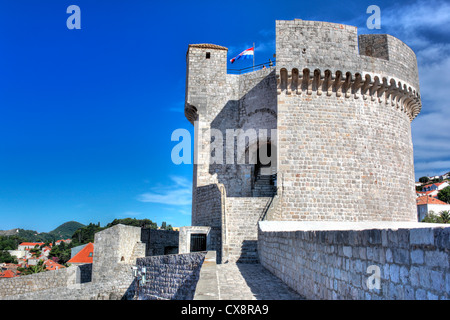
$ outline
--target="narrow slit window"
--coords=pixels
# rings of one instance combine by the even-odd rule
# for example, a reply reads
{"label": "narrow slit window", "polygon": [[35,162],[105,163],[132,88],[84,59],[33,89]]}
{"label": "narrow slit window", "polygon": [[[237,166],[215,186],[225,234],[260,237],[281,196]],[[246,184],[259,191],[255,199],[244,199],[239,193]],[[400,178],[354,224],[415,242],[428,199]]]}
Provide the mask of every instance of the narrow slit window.
{"label": "narrow slit window", "polygon": [[206,52],[206,59],[210,59],[210,52]]}

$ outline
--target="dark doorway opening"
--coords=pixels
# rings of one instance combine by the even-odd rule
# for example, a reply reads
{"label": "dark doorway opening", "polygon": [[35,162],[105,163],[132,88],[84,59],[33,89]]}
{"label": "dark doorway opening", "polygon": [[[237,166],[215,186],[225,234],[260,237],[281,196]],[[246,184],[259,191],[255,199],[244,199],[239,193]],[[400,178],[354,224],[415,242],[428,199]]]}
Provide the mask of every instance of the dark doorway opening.
{"label": "dark doorway opening", "polygon": [[191,234],[190,248],[190,252],[206,251],[206,234]]}

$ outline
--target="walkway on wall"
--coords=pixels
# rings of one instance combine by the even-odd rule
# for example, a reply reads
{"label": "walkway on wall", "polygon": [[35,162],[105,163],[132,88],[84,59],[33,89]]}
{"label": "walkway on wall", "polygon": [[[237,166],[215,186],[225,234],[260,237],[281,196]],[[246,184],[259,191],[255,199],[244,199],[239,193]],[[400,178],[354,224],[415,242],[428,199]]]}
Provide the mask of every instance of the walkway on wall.
{"label": "walkway on wall", "polygon": [[216,264],[216,251],[208,251],[200,271],[199,279],[197,283],[194,296],[194,300],[303,300],[303,298],[290,288],[278,278],[258,263],[234,263]]}
{"label": "walkway on wall", "polygon": [[226,264],[218,264],[216,268],[217,272],[219,295],[220,300],[296,300],[302,300],[303,298],[258,263],[249,264],[241,263],[230,263]]}

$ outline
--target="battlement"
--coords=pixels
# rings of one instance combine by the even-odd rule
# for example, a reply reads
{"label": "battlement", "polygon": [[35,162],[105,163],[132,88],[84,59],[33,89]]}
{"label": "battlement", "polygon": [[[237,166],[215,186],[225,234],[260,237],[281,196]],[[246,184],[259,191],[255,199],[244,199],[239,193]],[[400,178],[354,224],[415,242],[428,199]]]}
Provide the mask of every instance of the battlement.
{"label": "battlement", "polygon": [[327,22],[308,21],[296,19],[291,21],[276,21],[276,43],[277,67],[292,70],[293,68],[315,70],[315,69],[347,72],[354,74],[359,73],[370,73],[376,75],[380,78],[385,77],[391,77],[408,84],[417,92],[419,92],[417,61],[414,52],[400,40],[390,35],[383,34],[357,35],[357,27]]}

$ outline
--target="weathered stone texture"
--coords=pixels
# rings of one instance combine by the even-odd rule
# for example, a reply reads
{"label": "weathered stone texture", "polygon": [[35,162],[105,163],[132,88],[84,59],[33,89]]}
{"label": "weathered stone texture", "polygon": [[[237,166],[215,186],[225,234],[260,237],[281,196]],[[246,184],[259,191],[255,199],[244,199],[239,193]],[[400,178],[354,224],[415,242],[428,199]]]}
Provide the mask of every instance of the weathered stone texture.
{"label": "weathered stone texture", "polygon": [[[122,268],[122,265],[133,264],[136,260],[137,257],[145,255],[145,250],[143,250],[141,240],[141,228],[123,225],[120,224],[102,231],[95,234],[92,279],[93,282],[98,282],[107,281],[116,276],[117,272]],[[134,251],[137,246],[138,250]],[[134,254],[139,253],[139,255]]]}
{"label": "weathered stone texture", "polygon": [[179,243],[179,231],[166,230],[142,229],[141,232],[141,240],[145,245],[146,251],[140,256],[150,256],[170,254],[174,254],[178,253]]}
{"label": "weathered stone texture", "polygon": [[72,286],[85,282],[89,279],[91,271],[89,266],[79,265],[81,266],[73,266],[66,268],[39,273],[31,275],[27,275],[13,278],[0,279],[0,297],[4,298],[4,297],[30,293],[43,290],[63,287]]}
{"label": "weathered stone texture", "polygon": [[[287,227],[285,222],[261,222],[259,230],[258,251],[261,264],[300,294],[308,299],[367,299],[371,300],[384,299],[450,299],[449,281],[450,275],[449,259],[450,245],[448,238],[450,227],[443,225],[430,225],[426,227],[419,223],[391,223],[382,225],[375,223],[358,224],[326,223],[312,222],[310,224],[294,223]],[[368,267],[374,266],[380,269],[380,288],[370,288],[368,282],[374,273]]]}
{"label": "weathered stone texture", "polygon": [[158,256],[141,258],[137,259],[137,267],[141,270],[146,269],[145,276],[148,281],[144,285],[140,285],[137,289],[137,300],[191,300],[194,298],[195,290],[199,278],[200,272],[206,252],[195,252],[185,254]]}

